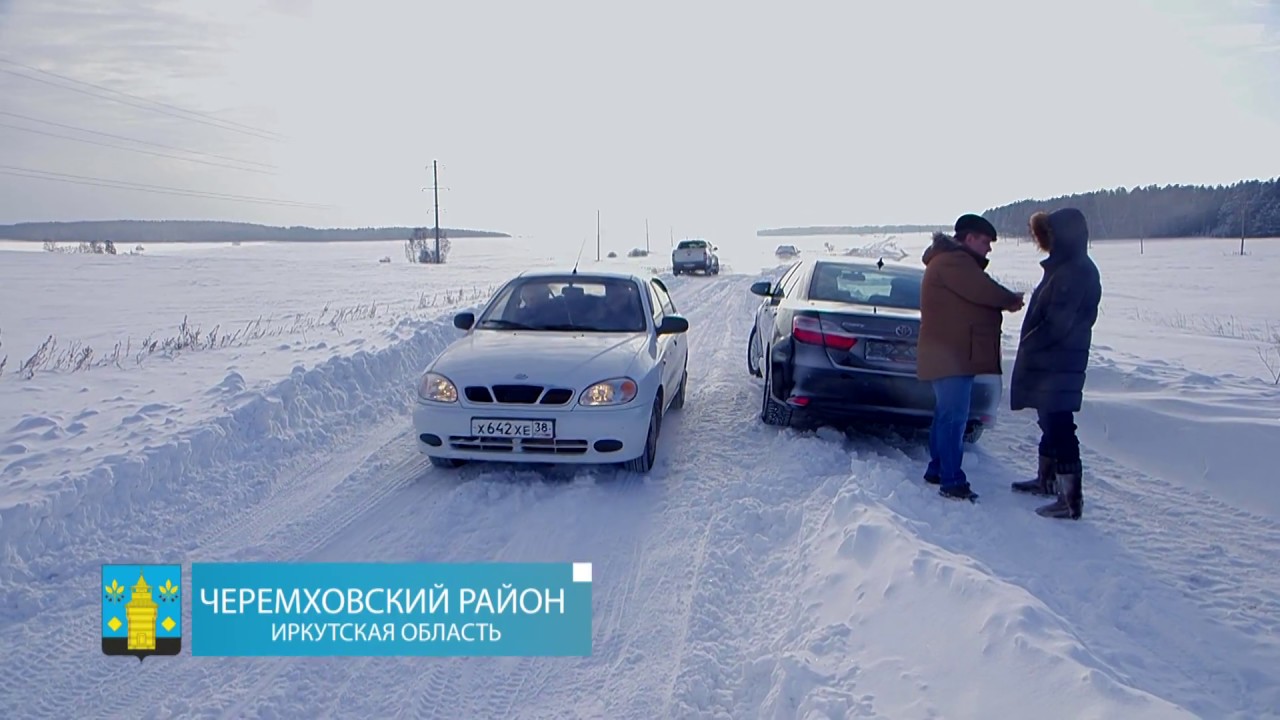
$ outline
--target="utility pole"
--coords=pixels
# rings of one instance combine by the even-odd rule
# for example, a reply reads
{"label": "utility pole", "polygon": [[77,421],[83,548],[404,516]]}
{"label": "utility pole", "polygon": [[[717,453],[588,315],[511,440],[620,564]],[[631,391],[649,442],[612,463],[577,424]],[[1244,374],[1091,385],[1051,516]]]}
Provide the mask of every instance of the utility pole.
{"label": "utility pole", "polygon": [[435,225],[435,259],[437,264],[441,264],[442,261],[440,253],[440,225],[439,221],[438,180],[437,161],[433,159],[433,179],[434,203]]}
{"label": "utility pole", "polygon": [[1242,207],[1241,216],[1241,232],[1240,255],[1245,256],[1245,246],[1246,226],[1247,208]]}
{"label": "utility pole", "polygon": [[597,214],[597,262],[601,261],[601,249],[600,226],[600,212],[598,209]]}
{"label": "utility pole", "polygon": [[646,218],[645,224],[646,230],[646,253],[647,255],[650,249],[649,234],[649,222]]}

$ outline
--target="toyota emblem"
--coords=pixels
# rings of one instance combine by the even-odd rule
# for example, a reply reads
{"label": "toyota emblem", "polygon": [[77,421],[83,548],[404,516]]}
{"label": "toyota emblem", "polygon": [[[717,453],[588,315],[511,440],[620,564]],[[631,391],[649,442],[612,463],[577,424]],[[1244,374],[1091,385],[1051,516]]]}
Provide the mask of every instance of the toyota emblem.
{"label": "toyota emblem", "polygon": [[899,325],[895,330],[895,334],[899,337],[908,337],[912,334],[913,330],[910,325]]}

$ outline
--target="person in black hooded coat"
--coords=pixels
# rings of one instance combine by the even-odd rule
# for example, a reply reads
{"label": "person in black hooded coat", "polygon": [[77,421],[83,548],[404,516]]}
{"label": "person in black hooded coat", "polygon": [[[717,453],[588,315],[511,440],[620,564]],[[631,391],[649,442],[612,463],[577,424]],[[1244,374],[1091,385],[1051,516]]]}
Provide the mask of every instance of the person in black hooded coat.
{"label": "person in black hooded coat", "polygon": [[1065,208],[1048,214],[1040,212],[1031,217],[1031,233],[1038,246],[1049,254],[1041,263],[1044,273],[1028,304],[1011,378],[1010,396],[1011,410],[1036,409],[1041,433],[1037,479],[1012,483],[1015,491],[1058,497],[1053,503],[1036,509],[1044,517],[1079,519],[1082,513],[1081,461],[1074,414],[1080,411],[1094,327],[1102,294],[1099,271],[1087,252],[1089,231],[1084,214],[1076,208]]}

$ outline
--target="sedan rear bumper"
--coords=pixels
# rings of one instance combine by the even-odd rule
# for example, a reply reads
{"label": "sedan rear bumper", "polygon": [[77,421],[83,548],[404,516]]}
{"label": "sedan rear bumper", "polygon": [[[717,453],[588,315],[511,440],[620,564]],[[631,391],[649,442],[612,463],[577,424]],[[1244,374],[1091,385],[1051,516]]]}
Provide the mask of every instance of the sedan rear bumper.
{"label": "sedan rear bumper", "polygon": [[693,262],[679,262],[673,263],[673,271],[699,270],[706,270],[713,266],[713,263],[702,261],[697,261]]}
{"label": "sedan rear bumper", "polygon": [[[934,397],[932,386],[911,376],[850,370],[799,366],[792,369],[792,384],[787,398],[779,398],[804,414],[842,420],[866,420],[902,423],[922,427],[930,425],[933,417]],[[982,375],[976,377],[971,399],[969,422],[988,426],[996,421],[1002,394],[1001,376],[996,375]]]}

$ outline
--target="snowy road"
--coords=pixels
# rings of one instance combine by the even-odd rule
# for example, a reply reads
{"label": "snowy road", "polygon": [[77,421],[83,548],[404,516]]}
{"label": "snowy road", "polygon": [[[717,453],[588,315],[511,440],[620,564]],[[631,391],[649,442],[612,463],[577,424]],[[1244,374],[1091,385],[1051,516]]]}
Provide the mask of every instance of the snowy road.
{"label": "snowy road", "polygon": [[[1090,489],[1087,524],[1049,523],[1030,512],[1036,501],[1007,494],[1007,482],[1026,470],[1035,430],[1027,416],[1007,416],[971,459],[982,504],[944,502],[918,479],[922,449],[875,439],[776,430],[758,423],[759,385],[745,373],[745,342],[756,298],[746,290],[753,276],[672,280],[675,302],[691,322],[688,403],[664,424],[658,465],[646,480],[613,470],[551,472],[492,464],[438,471],[417,454],[404,413],[420,365],[456,333],[445,321],[423,329],[377,357],[299,377],[282,408],[263,400],[196,449],[159,451],[128,491],[142,516],[166,528],[139,528],[81,506],[64,510],[66,529],[40,523],[4,548],[17,562],[4,573],[0,708],[22,708],[21,717],[270,717],[303,716],[485,718],[526,717],[663,718],[1008,716],[1035,705],[1044,717],[1261,717],[1279,707],[1276,605],[1280,591],[1267,557],[1280,543],[1275,523],[1207,501],[1188,505],[1137,472],[1093,453],[1086,461],[1113,473]],[[589,658],[153,658],[140,665],[99,655],[95,565],[161,537],[169,544],[155,561],[277,560],[324,561],[591,561],[594,565],[594,654]],[[232,453],[235,440],[288,424],[289,452]],[[358,364],[378,366],[360,385],[369,398],[336,400],[323,383],[361,377]],[[297,417],[313,419],[313,432],[296,425]]]}

